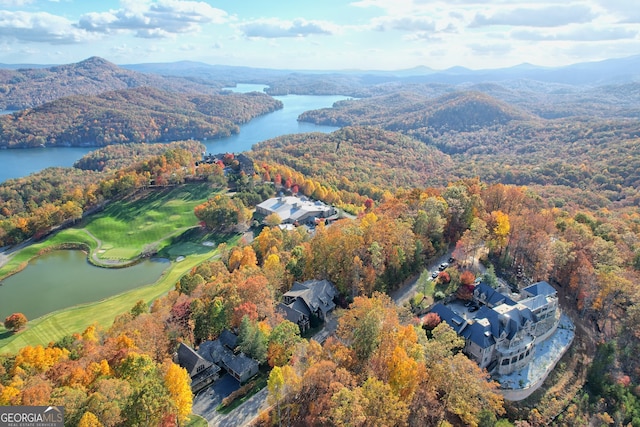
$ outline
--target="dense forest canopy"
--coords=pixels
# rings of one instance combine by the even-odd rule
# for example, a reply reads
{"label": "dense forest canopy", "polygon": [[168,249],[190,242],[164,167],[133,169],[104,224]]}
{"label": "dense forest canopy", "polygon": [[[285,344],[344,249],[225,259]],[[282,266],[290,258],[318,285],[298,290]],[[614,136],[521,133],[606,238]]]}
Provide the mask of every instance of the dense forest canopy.
{"label": "dense forest canopy", "polygon": [[75,96],[56,100],[40,106],[0,117],[0,147],[74,146],[81,145],[100,146],[120,143],[143,142],[162,142],[189,139],[214,139],[238,133],[239,125],[257,116],[282,108],[282,103],[265,94],[256,92],[245,94],[231,93],[214,95],[180,94],[147,87],[103,93],[95,96]]}
{"label": "dense forest canopy", "polygon": [[[72,223],[92,209],[141,190],[200,181],[214,188],[231,187],[235,194],[217,195],[194,209],[203,233],[243,231],[252,223],[249,208],[278,192],[303,195],[329,203],[355,215],[307,230],[282,230],[273,218],[254,230],[254,240],[219,246],[217,256],[197,266],[176,281],[174,289],[148,306],[141,301],[107,328],[91,327],[44,347],[25,347],[14,355],[0,355],[0,404],[65,404],[71,425],[183,425],[192,407],[187,375],[168,359],[180,341],[196,346],[230,328],[239,333],[240,349],[270,370],[267,388],[271,410],[260,415],[259,425],[511,425],[640,425],[640,337],[637,326],[640,316],[640,175],[640,126],[637,82],[578,88],[564,81],[544,82],[517,79],[498,83],[482,83],[456,74],[445,84],[431,83],[428,76],[399,79],[381,73],[365,77],[271,73],[273,93],[339,93],[364,98],[337,103],[333,108],[305,113],[300,119],[346,127],[330,134],[287,135],[260,143],[250,153],[256,173],[245,174],[231,153],[211,164],[198,164],[202,148],[196,141],[165,145],[113,145],[85,156],[72,168],[51,169],[0,185],[0,246],[46,236],[52,229]],[[474,260],[479,257],[493,280],[496,273],[515,288],[546,279],[557,288],[563,309],[577,324],[576,341],[545,386],[530,399],[517,404],[504,402],[493,382],[459,350],[463,344],[446,324],[431,323],[426,333],[407,306],[399,307],[386,295],[423,271],[425,264],[452,249],[457,264],[436,277],[432,294],[420,294],[427,303],[455,294],[473,279]],[[279,104],[264,94],[232,95],[179,95],[148,88],[103,93],[89,100],[67,98],[7,117],[2,132],[72,132],[79,140],[94,129],[113,128],[116,143],[137,135],[149,141],[150,122],[162,140],[182,131],[229,129]],[[322,344],[301,338],[298,329],[274,309],[280,297],[298,280],[329,279],[340,292],[337,336]],[[85,64],[110,67],[93,58]]]}
{"label": "dense forest canopy", "polygon": [[[299,118],[324,124],[343,125],[371,125],[408,135],[451,156],[454,166],[447,169],[452,177],[480,177],[485,181],[521,185],[548,186],[562,186],[593,194],[591,207],[605,206],[606,200],[628,205],[638,205],[637,189],[640,185],[638,180],[640,120],[625,117],[619,118],[578,117],[559,119],[544,119],[477,92],[465,92],[449,94],[437,97],[400,91],[394,94],[360,100],[341,101],[332,108],[306,112]],[[560,197],[558,203],[567,202]]]}
{"label": "dense forest canopy", "polygon": [[167,77],[151,74],[146,74],[124,69],[99,57],[92,57],[78,63],[55,66],[47,68],[0,69],[0,109],[18,110],[37,106],[57,99],[74,95],[96,95],[104,92],[146,86],[161,88],[175,92],[216,94],[222,86],[208,82],[207,84],[199,83],[180,77]]}

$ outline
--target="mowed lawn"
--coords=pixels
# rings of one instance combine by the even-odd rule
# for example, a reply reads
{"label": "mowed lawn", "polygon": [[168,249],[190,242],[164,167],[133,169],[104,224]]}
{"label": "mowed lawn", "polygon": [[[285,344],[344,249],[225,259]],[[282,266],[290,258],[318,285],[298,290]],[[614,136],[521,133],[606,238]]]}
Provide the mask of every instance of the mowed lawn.
{"label": "mowed lawn", "polygon": [[26,266],[29,261],[37,256],[41,251],[51,247],[58,247],[67,243],[73,243],[87,245],[93,252],[97,247],[97,243],[83,230],[79,228],[70,228],[61,231],[41,242],[32,244],[15,253],[4,266],[0,268],[0,279]]}
{"label": "mowed lawn", "polygon": [[172,263],[157,282],[151,285],[135,289],[98,302],[85,304],[56,312],[29,321],[26,329],[16,334],[11,334],[0,326],[0,353],[15,353],[21,348],[28,345],[46,345],[50,342],[54,342],[67,335],[82,331],[94,323],[108,329],[115,317],[120,314],[129,311],[141,299],[149,304],[157,298],[172,289],[181,276],[199,264],[215,255],[215,249],[211,247],[209,252],[203,254],[187,256],[184,261],[177,263]]}
{"label": "mowed lawn", "polygon": [[101,212],[88,218],[78,226],[60,231],[42,242],[30,245],[16,253],[0,271],[0,276],[11,272],[37,255],[43,248],[70,243],[83,243],[89,246],[92,252],[97,249],[97,242],[87,234],[86,230],[102,241],[103,248],[107,245],[113,245],[112,258],[121,244],[129,245],[123,247],[118,258],[135,258],[145,245],[157,242],[164,255],[174,256],[181,255],[187,257],[181,262],[172,264],[155,283],[110,297],[104,300],[65,309],[34,319],[30,319],[26,329],[16,334],[12,334],[4,329],[0,322],[0,353],[17,351],[27,345],[45,345],[72,333],[81,332],[94,323],[108,329],[117,315],[129,311],[137,301],[142,300],[148,304],[174,287],[181,276],[202,262],[215,256],[215,245],[202,245],[203,241],[226,242],[230,245],[236,245],[241,236],[212,236],[186,230],[194,226],[197,222],[192,209],[213,195],[206,184],[190,184],[171,189],[149,192],[146,197],[130,201],[117,201]]}
{"label": "mowed lawn", "polygon": [[142,197],[131,200],[117,201],[108,205],[106,209],[92,217],[91,221],[84,228],[102,242],[97,255],[102,259],[130,260],[136,258],[148,245],[154,245],[156,250],[160,250],[169,244],[171,237],[175,236],[196,225],[198,221],[193,212],[195,206],[205,201],[213,194],[206,184],[191,184],[169,189],[157,191],[152,191]]}

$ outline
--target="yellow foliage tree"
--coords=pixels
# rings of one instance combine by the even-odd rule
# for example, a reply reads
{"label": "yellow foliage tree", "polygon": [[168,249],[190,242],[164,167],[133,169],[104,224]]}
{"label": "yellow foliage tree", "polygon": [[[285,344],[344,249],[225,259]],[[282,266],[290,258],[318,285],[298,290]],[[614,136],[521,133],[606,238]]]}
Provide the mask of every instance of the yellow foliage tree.
{"label": "yellow foliage tree", "polygon": [[231,253],[229,257],[228,266],[229,271],[232,272],[240,267],[242,260],[243,256],[243,252],[242,250],[238,248],[234,248]]}
{"label": "yellow foliage tree", "polygon": [[242,250],[242,257],[240,263],[240,268],[247,267],[255,267],[257,264],[257,258],[255,252],[251,246],[245,246]]}
{"label": "yellow foliage tree", "polygon": [[99,420],[96,415],[89,411],[88,411],[83,414],[78,424],[78,427],[103,427],[103,425]]}
{"label": "yellow foliage tree", "polygon": [[395,348],[391,357],[388,361],[389,383],[393,392],[400,397],[402,401],[410,401],[417,388],[422,375],[415,375],[420,370],[424,371],[417,361],[408,356],[404,349],[399,346]]}
{"label": "yellow foliage tree", "polygon": [[20,404],[20,397],[21,393],[20,390],[14,387],[10,386],[2,387],[0,384],[0,406],[11,406]]}
{"label": "yellow foliage tree", "polygon": [[93,342],[97,342],[98,340],[97,334],[96,325],[92,325],[88,327],[87,327],[83,333],[82,336],[83,340]]}
{"label": "yellow foliage tree", "polygon": [[177,415],[180,422],[184,422],[192,411],[193,397],[190,387],[190,382],[191,380],[187,371],[174,363],[169,362],[164,378],[165,384],[176,407],[178,413]]}
{"label": "yellow foliage tree", "polygon": [[31,367],[40,372],[44,372],[63,358],[67,359],[69,352],[67,349],[63,349],[55,347],[47,347],[45,348],[40,345],[34,347],[28,346],[22,348],[16,357],[14,365],[14,370],[19,367]]}
{"label": "yellow foliage tree", "polygon": [[509,216],[501,211],[500,210],[491,212],[491,220],[493,224],[493,228],[492,231],[497,245],[500,251],[505,247],[509,235],[511,230]]}

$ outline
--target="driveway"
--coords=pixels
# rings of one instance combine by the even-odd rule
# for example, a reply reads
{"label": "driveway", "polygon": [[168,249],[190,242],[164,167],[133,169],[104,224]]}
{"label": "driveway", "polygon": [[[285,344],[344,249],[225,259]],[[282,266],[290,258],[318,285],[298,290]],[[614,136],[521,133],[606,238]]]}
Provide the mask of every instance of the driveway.
{"label": "driveway", "polygon": [[194,398],[192,411],[208,420],[209,420],[210,425],[219,425],[215,423],[211,424],[212,420],[222,415],[215,410],[220,404],[222,400],[240,387],[238,381],[228,374],[224,374],[209,387],[198,392]]}
{"label": "driveway", "polygon": [[[407,303],[412,298],[416,291],[417,286],[417,282],[420,276],[420,273],[409,280],[409,282],[400,288],[391,292],[390,295],[393,300],[398,306],[402,306]],[[441,256],[440,257],[430,261],[430,263],[425,265],[425,268],[430,272],[437,271],[440,264],[447,262],[451,256],[453,250],[451,249]]]}

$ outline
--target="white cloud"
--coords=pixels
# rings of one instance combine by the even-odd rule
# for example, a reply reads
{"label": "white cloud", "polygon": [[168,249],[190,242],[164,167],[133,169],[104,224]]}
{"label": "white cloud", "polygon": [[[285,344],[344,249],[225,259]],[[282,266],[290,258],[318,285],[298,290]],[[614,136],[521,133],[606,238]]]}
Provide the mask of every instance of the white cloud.
{"label": "white cloud", "polygon": [[14,12],[8,11],[0,11],[0,37],[17,40],[24,42],[43,42],[53,44],[73,44],[95,39],[92,35],[81,29],[74,27],[73,23],[65,18],[44,12],[38,12],[34,13],[19,11]]}
{"label": "white cloud", "polygon": [[432,18],[420,16],[406,16],[402,17],[384,17],[376,18],[372,21],[372,25],[375,30],[382,31],[396,30],[405,31],[427,31],[425,32],[435,31],[436,27],[436,24]]}
{"label": "white cloud", "polygon": [[513,31],[511,35],[514,39],[533,41],[567,41],[590,42],[614,40],[633,39],[639,34],[639,31],[620,27],[599,28],[599,29],[581,27],[559,32],[549,33],[524,30]]}
{"label": "white cloud", "polygon": [[624,23],[640,23],[640,8],[636,2],[628,0],[597,0],[597,3],[605,10],[615,16],[618,21]]}
{"label": "white cloud", "polygon": [[82,15],[77,25],[84,30],[108,34],[120,31],[134,31],[137,37],[148,38],[163,38],[175,34],[195,32],[199,30],[201,24],[215,23],[219,24],[227,21],[227,12],[214,8],[205,2],[172,0],[161,0],[157,2],[123,2],[124,8],[102,12],[95,12]]}
{"label": "white cloud", "polygon": [[520,8],[509,10],[500,9],[492,14],[485,14],[481,13],[477,14],[470,27],[474,27],[497,25],[520,26],[543,27],[555,27],[575,23],[582,23],[589,22],[594,19],[595,15],[589,7],[582,5],[567,5],[565,6],[550,6],[538,8]]}
{"label": "white cloud", "polygon": [[336,25],[323,21],[308,21],[301,18],[297,18],[291,21],[274,18],[262,19],[241,23],[235,26],[247,37],[254,38],[276,38],[305,37],[311,35],[328,35],[337,33],[339,29]]}
{"label": "white cloud", "polygon": [[26,5],[31,4],[35,1],[33,0],[0,0],[0,6],[3,7],[21,7]]}

